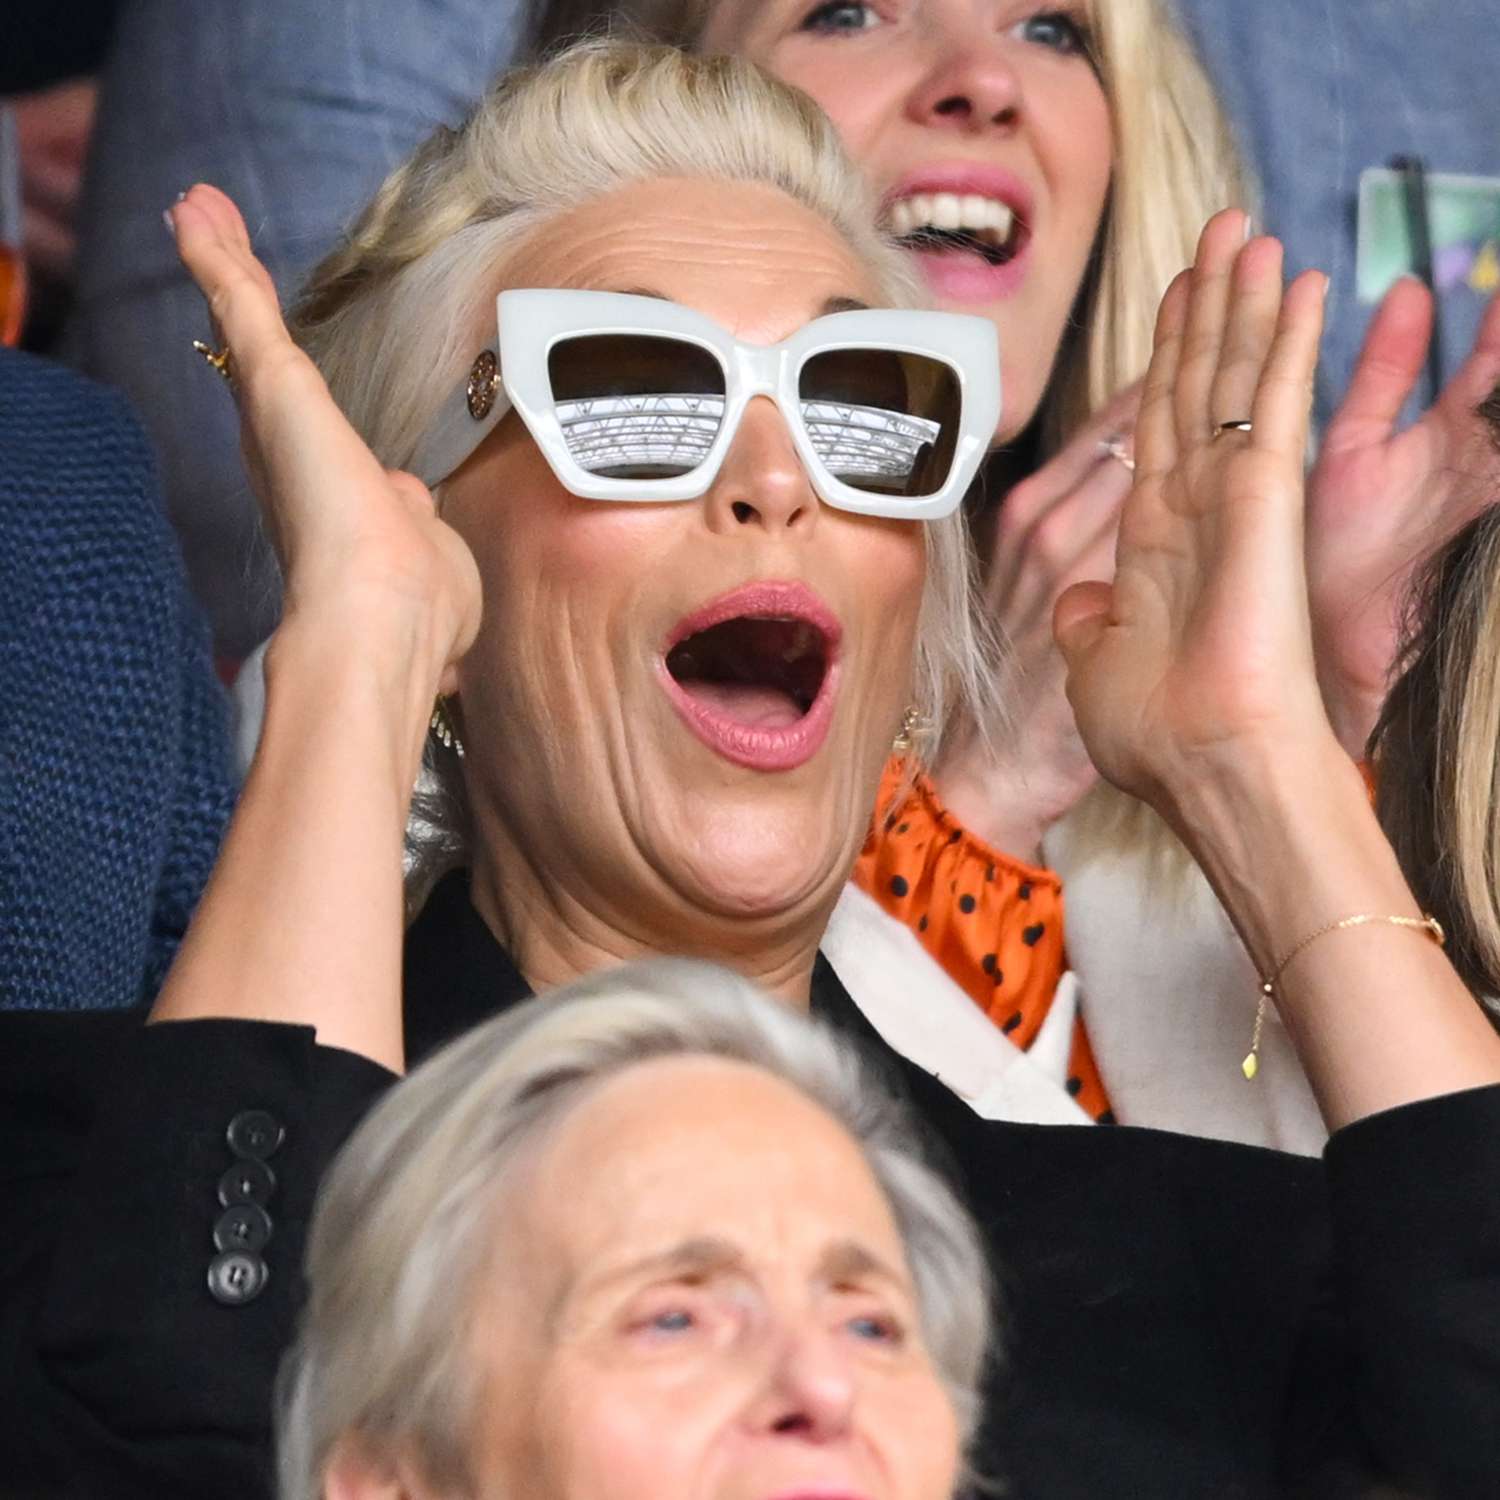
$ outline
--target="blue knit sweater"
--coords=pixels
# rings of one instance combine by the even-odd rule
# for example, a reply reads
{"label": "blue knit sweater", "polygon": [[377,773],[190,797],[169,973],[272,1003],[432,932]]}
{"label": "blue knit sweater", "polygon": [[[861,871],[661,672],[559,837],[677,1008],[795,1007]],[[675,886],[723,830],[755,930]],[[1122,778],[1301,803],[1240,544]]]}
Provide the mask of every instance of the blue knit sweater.
{"label": "blue knit sweater", "polygon": [[224,698],[212,670],[207,632],[189,595],[172,533],[162,513],[152,459],[144,436],[119,396],[51,363],[0,349],[0,1008],[121,1008],[147,998],[159,986],[212,865],[234,796]]}

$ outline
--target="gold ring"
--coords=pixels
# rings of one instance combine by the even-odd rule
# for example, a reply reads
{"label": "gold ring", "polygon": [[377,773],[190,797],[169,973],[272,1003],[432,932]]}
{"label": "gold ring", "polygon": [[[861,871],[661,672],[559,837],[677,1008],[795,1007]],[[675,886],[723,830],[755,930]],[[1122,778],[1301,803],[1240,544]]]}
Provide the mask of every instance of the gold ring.
{"label": "gold ring", "polygon": [[1123,437],[1117,434],[1099,442],[1099,450],[1102,455],[1116,460],[1132,473],[1136,470],[1136,463]]}
{"label": "gold ring", "polygon": [[199,340],[194,340],[191,345],[226,382],[232,383],[233,379],[230,348],[227,344],[221,349],[216,350],[209,345]]}
{"label": "gold ring", "polygon": [[1251,433],[1253,429],[1253,423],[1247,419],[1239,419],[1219,423],[1213,434],[1214,440],[1229,432]]}

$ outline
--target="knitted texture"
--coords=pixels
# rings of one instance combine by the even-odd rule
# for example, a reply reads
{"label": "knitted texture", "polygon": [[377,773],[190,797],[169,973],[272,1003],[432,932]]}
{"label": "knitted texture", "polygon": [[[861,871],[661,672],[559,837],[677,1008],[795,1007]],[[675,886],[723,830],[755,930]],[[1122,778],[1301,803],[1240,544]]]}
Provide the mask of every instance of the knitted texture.
{"label": "knitted texture", "polygon": [[207,630],[188,592],[174,537],[161,509],[153,462],[144,436],[120,396],[43,360],[0,349],[0,1008],[78,1009],[129,1006],[155,995],[213,864],[234,796],[224,695],[213,673]]}

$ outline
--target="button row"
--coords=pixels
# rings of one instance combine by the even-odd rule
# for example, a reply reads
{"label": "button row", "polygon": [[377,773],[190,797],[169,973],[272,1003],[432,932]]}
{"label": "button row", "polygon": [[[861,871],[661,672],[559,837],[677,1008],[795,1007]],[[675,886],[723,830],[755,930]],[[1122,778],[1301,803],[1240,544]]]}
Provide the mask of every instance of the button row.
{"label": "button row", "polygon": [[283,1144],[285,1133],[281,1123],[266,1110],[247,1110],[236,1115],[227,1127],[226,1141],[236,1161],[219,1179],[216,1195],[223,1210],[213,1226],[213,1242],[217,1252],[208,1269],[209,1293],[221,1304],[238,1307],[252,1301],[263,1291],[270,1270],[261,1253],[273,1235],[274,1223],[266,1208],[276,1189],[276,1176],[266,1161]]}

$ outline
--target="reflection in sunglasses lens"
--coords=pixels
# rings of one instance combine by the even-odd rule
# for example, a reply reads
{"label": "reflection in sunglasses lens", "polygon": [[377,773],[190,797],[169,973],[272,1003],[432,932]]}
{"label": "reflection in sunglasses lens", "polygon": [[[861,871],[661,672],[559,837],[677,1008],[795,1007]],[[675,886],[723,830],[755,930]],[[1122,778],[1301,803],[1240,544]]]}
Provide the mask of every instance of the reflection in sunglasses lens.
{"label": "reflection in sunglasses lens", "polygon": [[951,469],[957,436],[960,397],[957,379],[950,366],[929,357],[886,350],[852,349],[825,351],[807,360],[799,375],[799,396],[804,423],[818,458],[835,477],[854,489],[920,499],[938,492]]}
{"label": "reflection in sunglasses lens", "polygon": [[548,368],[556,415],[572,458],[585,470],[602,477],[632,480],[672,478],[689,472],[704,462],[722,425],[726,379],[716,357],[693,343],[661,335],[585,335],[560,341],[549,353]]}

